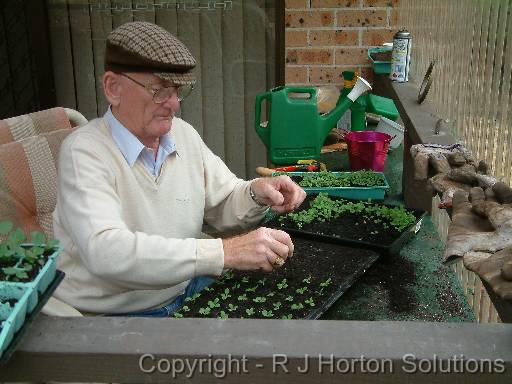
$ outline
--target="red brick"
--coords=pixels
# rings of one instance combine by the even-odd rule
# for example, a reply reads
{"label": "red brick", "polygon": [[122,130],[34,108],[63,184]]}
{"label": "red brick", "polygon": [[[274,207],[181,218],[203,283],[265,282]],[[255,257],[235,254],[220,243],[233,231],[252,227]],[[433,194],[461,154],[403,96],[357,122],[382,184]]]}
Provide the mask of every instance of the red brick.
{"label": "red brick", "polygon": [[316,46],[346,45],[358,45],[358,31],[351,30],[349,31],[337,30],[319,31],[313,30],[315,31],[311,31],[311,45]]}
{"label": "red brick", "polygon": [[373,10],[369,9],[360,11],[358,10],[345,10],[337,12],[337,25],[341,27],[375,27],[379,26],[383,27],[387,26],[387,14],[385,10]]}
{"label": "red brick", "polygon": [[309,0],[286,0],[285,3],[285,7],[286,9],[301,8],[309,8]]}
{"label": "red brick", "polygon": [[363,35],[362,44],[364,46],[377,46],[381,45],[386,42],[392,42],[394,34],[395,34],[395,30],[385,29],[377,29],[373,30],[369,30],[363,31]]}
{"label": "red brick", "polygon": [[342,86],[343,83],[342,72],[346,68],[338,67],[311,67],[311,75],[310,80],[311,84],[336,84]]}
{"label": "red brick", "polygon": [[328,11],[316,11],[312,12],[302,11],[291,11],[286,13],[285,18],[285,26],[289,28],[300,28],[319,27],[323,27],[332,26],[334,21],[334,12]]}
{"label": "red brick", "polygon": [[369,60],[367,54],[367,48],[344,48],[336,50],[335,61],[335,65],[357,65],[368,64]]}
{"label": "red brick", "polygon": [[286,66],[285,69],[285,80],[287,84],[292,83],[306,84],[309,83],[308,75],[306,67],[296,67]]}
{"label": "red brick", "polygon": [[285,46],[288,47],[304,47],[308,45],[307,32],[308,31],[302,31],[286,30],[285,35]]}
{"label": "red brick", "polygon": [[325,49],[294,49],[292,50],[287,50],[286,62],[290,64],[333,64],[333,54],[331,50]]}
{"label": "red brick", "polygon": [[397,6],[399,1],[397,0],[364,0],[363,5],[363,7],[395,7]]}
{"label": "red brick", "polygon": [[311,5],[312,8],[323,8],[354,7],[358,7],[359,5],[359,0],[312,0]]}

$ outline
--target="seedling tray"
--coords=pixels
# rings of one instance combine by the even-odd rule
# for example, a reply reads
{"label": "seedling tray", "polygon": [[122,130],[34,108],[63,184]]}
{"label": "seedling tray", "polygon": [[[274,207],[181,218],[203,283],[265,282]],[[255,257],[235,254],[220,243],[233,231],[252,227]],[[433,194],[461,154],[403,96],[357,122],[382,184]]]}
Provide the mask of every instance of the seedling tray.
{"label": "seedling tray", "polygon": [[[177,317],[228,318],[255,318],[262,319],[269,318],[318,319],[380,256],[373,251],[350,248],[343,246],[294,237],[295,255],[280,268],[271,273],[257,272],[229,272],[195,297],[186,300],[183,307],[174,315]],[[209,314],[199,311],[210,308]]]}
{"label": "seedling tray", "polygon": [[42,266],[37,275],[32,281],[24,282],[20,282],[0,281],[0,292],[7,293],[11,290],[15,290],[19,287],[26,287],[31,289],[31,293],[28,301],[28,305],[27,309],[28,313],[33,311],[38,303],[38,297],[45,291],[56,276],[56,265],[57,257],[64,247],[60,246],[55,248],[54,252],[47,257],[46,263]]}
{"label": "seedling tray", "polygon": [[[26,315],[23,325],[16,332],[13,327],[6,327],[4,321],[4,326],[0,335],[0,366],[4,365],[9,359],[26,332],[30,327],[32,323],[51,296],[64,277],[65,275],[62,271],[57,271],[54,277],[53,281],[51,281],[47,288],[38,298],[37,304],[33,311]],[[4,330],[6,336],[10,336],[10,338],[4,338]],[[28,302],[28,295],[27,300]]]}
{"label": "seedling tray", "polygon": [[[381,176],[385,184],[381,186],[365,187],[358,187],[354,186],[348,187],[302,187],[307,194],[320,193],[326,193],[331,196],[336,196],[349,199],[362,200],[372,199],[373,200],[383,200],[386,192],[390,187],[384,174],[380,172],[374,172]],[[307,172],[289,172],[285,174],[290,176],[295,182],[299,183]],[[340,175],[349,174],[352,172],[331,172],[335,175]],[[283,173],[275,172],[272,175],[272,177]]]}
{"label": "seedling tray", "polygon": [[[365,220],[360,214],[346,213],[339,217],[325,222],[318,221],[307,224],[303,224],[303,228],[297,228],[294,223],[287,219],[282,223],[279,222],[279,217],[274,217],[267,222],[266,226],[283,230],[296,236],[321,241],[330,242],[352,247],[368,249],[376,251],[382,254],[397,254],[405,243],[409,241],[420,229],[425,212],[417,210],[408,210],[414,215],[416,219],[414,223],[401,231],[392,228],[384,229],[381,224],[377,224],[370,220]],[[309,195],[297,211],[309,208],[311,201],[318,195]],[[377,203],[389,207],[395,207],[397,205]],[[338,197],[330,197],[335,200],[341,199]]]}

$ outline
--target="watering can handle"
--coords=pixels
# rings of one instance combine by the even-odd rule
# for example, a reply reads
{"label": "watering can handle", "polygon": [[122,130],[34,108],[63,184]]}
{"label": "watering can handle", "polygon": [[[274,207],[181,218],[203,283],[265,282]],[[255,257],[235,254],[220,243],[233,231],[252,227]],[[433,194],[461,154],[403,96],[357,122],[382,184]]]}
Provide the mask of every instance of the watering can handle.
{"label": "watering can handle", "polygon": [[309,94],[311,98],[317,97],[316,96],[317,91],[316,88],[306,87],[288,87],[286,88],[287,96],[291,93],[305,93]]}
{"label": "watering can handle", "polygon": [[260,122],[261,114],[261,104],[264,99],[267,99],[268,108],[270,108],[270,98],[271,92],[259,93],[261,94],[256,95],[255,102],[255,119],[254,123],[256,132],[265,144],[268,145],[269,131],[269,125],[268,127],[269,122],[267,122],[267,126],[263,127]]}

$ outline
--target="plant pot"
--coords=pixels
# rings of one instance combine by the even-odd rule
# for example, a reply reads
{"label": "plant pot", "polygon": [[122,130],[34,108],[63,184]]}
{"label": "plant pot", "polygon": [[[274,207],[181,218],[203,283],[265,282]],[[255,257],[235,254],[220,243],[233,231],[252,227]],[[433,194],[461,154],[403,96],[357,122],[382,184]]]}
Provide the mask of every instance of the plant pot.
{"label": "plant pot", "polygon": [[17,300],[15,304],[11,309],[9,313],[0,310],[0,322],[2,325],[2,329],[0,333],[0,357],[11,341],[15,333],[19,331],[23,324],[27,313],[28,300],[32,293],[32,288],[26,287],[9,287],[4,291],[0,291],[0,301],[4,302],[5,301],[14,299]]}
{"label": "plant pot", "polygon": [[[24,282],[20,282],[0,281],[0,293],[10,289],[15,289],[19,287],[32,289],[28,302],[28,313],[32,313],[38,302],[38,296],[43,293],[54,279],[56,274],[56,259],[64,247],[60,246],[54,249],[53,253],[48,256],[46,261],[32,281]],[[23,246],[31,246],[27,244]]]}

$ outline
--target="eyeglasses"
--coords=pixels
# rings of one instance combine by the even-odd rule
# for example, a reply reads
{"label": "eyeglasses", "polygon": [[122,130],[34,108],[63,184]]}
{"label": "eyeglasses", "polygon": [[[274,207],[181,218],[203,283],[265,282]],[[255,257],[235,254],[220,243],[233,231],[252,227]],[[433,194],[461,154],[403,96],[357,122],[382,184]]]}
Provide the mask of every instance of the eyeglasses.
{"label": "eyeglasses", "polygon": [[153,102],[157,104],[163,103],[175,94],[177,95],[177,98],[180,102],[184,99],[190,94],[193,89],[192,85],[175,86],[167,87],[155,88],[150,84],[144,84],[127,75],[124,73],[119,73],[120,75],[129,79],[135,83],[141,86],[153,95]]}

